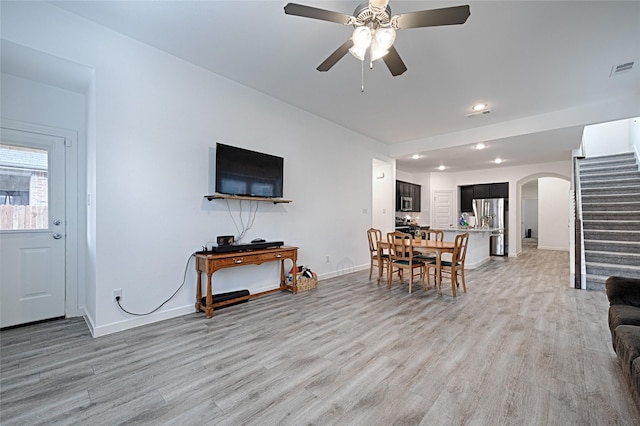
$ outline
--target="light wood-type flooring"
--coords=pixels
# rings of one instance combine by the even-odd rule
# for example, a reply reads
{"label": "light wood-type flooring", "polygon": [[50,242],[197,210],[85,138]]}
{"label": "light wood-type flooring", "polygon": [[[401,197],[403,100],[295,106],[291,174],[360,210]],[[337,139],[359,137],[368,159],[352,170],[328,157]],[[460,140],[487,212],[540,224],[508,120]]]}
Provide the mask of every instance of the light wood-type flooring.
{"label": "light wood-type flooring", "polygon": [[492,258],[491,262],[467,273],[468,292],[454,299],[446,284],[439,299],[433,287],[426,292],[418,285],[411,296],[396,278],[392,289],[368,280],[368,270],[321,281],[317,290],[296,294],[278,293],[217,311],[211,320],[199,312],[93,340],[82,319],[62,320],[1,331],[1,425],[114,425],[119,424],[224,425],[639,425],[640,420],[610,344],[605,293],[569,289],[568,253],[527,248],[519,258]]}

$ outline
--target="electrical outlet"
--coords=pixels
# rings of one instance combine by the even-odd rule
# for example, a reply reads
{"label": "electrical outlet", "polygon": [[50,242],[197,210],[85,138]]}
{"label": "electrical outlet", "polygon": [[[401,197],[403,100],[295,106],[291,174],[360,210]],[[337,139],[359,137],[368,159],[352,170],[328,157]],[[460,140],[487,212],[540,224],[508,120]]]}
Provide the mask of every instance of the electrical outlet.
{"label": "electrical outlet", "polygon": [[122,298],[122,289],[116,289],[114,290],[113,291],[113,295],[112,299],[115,303],[116,302],[116,298]]}
{"label": "electrical outlet", "polygon": [[326,263],[330,263],[330,256],[328,255],[326,255]]}

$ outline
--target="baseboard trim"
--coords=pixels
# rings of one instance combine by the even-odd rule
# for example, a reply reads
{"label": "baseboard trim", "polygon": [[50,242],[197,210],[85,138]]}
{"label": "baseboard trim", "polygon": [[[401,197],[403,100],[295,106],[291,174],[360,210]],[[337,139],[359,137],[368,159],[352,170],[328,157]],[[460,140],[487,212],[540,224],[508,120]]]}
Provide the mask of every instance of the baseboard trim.
{"label": "baseboard trim", "polygon": [[568,252],[570,248],[566,247],[559,247],[547,246],[543,246],[539,245],[536,249],[547,250],[564,251]]}
{"label": "baseboard trim", "polygon": [[118,322],[96,327],[93,324],[89,325],[93,337],[95,338],[138,327],[181,316],[195,312],[195,306],[192,304],[168,310],[142,317],[129,319]]}

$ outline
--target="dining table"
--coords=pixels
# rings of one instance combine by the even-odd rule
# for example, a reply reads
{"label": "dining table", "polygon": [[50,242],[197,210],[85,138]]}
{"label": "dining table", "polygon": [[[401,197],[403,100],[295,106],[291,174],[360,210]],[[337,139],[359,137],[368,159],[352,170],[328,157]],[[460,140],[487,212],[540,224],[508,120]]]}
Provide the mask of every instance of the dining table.
{"label": "dining table", "polygon": [[[431,252],[436,254],[436,280],[437,292],[440,297],[441,294],[441,271],[442,253],[453,253],[455,245],[453,241],[440,241],[411,237],[411,244],[413,248],[423,252]],[[385,250],[388,252],[390,245],[388,241],[379,240],[377,253],[378,257],[378,283],[382,275],[383,267],[383,263],[382,257]]]}

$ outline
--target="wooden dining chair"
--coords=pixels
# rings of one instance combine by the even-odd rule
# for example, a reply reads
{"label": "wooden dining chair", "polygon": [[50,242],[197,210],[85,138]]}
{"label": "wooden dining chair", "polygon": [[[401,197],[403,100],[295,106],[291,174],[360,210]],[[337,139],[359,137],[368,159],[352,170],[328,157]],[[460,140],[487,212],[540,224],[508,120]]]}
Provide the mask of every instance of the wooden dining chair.
{"label": "wooden dining chair", "polygon": [[[422,233],[422,239],[430,240],[435,241],[443,241],[444,237],[444,231],[440,230],[423,230]],[[421,260],[426,262],[430,262],[436,259],[436,254],[432,251],[425,251],[420,249],[415,251],[415,257]]]}
{"label": "wooden dining chair", "polygon": [[[451,281],[452,285],[452,292],[454,297],[458,295],[456,290],[459,286],[461,280],[464,293],[467,292],[464,272],[464,268],[469,237],[469,232],[456,235],[454,242],[454,249],[452,255],[451,261],[441,261],[441,275],[439,280],[441,284],[442,278],[443,278],[442,273],[447,274]],[[436,263],[436,259],[427,265],[428,273],[433,268],[434,270],[437,268]],[[437,289],[439,295],[441,295],[441,289],[439,285]],[[438,279],[435,275],[437,271],[433,273],[437,284]]]}
{"label": "wooden dining chair", "polygon": [[412,293],[412,285],[416,269],[419,273],[423,289],[425,285],[424,279],[426,270],[426,262],[415,258],[410,234],[395,231],[387,234],[387,239],[389,246],[389,256],[390,262],[387,269],[388,287],[390,289],[394,270],[398,271],[401,283],[403,283],[403,277],[405,269],[409,271],[409,293]]}
{"label": "wooden dining chair", "polygon": [[389,261],[389,254],[379,247],[378,243],[382,238],[382,233],[379,229],[371,228],[367,230],[367,234],[369,243],[370,257],[370,269],[369,280],[371,280],[373,268],[376,267],[378,271],[378,283],[383,272]]}

